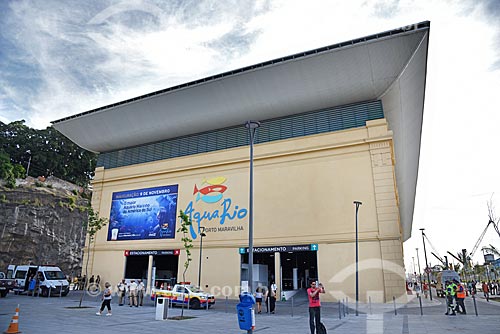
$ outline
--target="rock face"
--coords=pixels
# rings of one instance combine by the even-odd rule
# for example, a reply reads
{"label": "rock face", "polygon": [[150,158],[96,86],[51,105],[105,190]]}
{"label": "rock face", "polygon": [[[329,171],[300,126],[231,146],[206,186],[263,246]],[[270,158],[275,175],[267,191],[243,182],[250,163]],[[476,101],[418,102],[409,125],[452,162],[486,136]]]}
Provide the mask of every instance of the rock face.
{"label": "rock face", "polygon": [[14,189],[7,189],[0,185],[0,271],[6,271],[8,264],[53,264],[59,266],[66,275],[74,276],[81,273],[82,251],[85,240],[87,215],[85,209],[88,204],[88,200],[81,197],[78,187],[60,180],[48,179],[41,182],[32,178],[18,182],[18,187]]}

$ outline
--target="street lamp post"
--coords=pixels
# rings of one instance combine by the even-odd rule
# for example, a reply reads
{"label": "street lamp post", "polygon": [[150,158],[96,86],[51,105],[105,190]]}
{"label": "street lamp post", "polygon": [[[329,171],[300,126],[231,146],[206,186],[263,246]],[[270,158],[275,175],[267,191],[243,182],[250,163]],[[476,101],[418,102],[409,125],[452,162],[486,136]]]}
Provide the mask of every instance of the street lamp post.
{"label": "street lamp post", "polygon": [[31,157],[31,152],[32,151],[28,150],[25,152],[29,154],[29,158],[27,166],[26,177],[30,176],[29,175],[29,172],[31,159],[32,155]]}
{"label": "street lamp post", "polygon": [[429,287],[429,293],[431,302],[433,300],[432,291],[432,286],[430,278],[430,269],[428,263],[425,240],[424,235],[425,237],[424,230],[425,230],[424,228],[420,228],[422,236],[424,250],[424,254],[426,266],[426,270]]}
{"label": "street lamp post", "polygon": [[355,214],[356,226],[355,239],[356,237],[355,246],[355,252],[356,272],[356,310],[355,315],[358,316],[358,312],[359,294],[359,282],[358,261],[358,214],[359,206],[363,203],[359,201],[354,201],[355,207],[356,209]]}
{"label": "street lamp post", "polygon": [[[253,272],[253,150],[255,135],[257,128],[260,127],[260,122],[250,120],[245,123],[245,128],[249,131],[250,149],[250,155],[249,188],[249,246],[248,269],[248,292],[252,294]],[[249,333],[253,333],[252,328],[246,332]]]}
{"label": "street lamp post", "polygon": [[253,149],[256,131],[259,126],[260,128],[260,122],[250,120],[245,123],[245,128],[249,131],[250,149],[250,167],[249,174],[250,178],[249,183],[249,246],[248,269],[248,288],[251,294],[253,290],[252,288],[253,278]]}
{"label": "street lamp post", "polygon": [[417,259],[419,271],[420,287],[422,292],[423,292],[422,277],[421,272],[421,268],[419,259],[419,255],[418,248],[416,248],[417,255]]}
{"label": "street lamp post", "polygon": [[207,235],[203,232],[205,232],[205,227],[201,226],[200,225],[201,233],[199,234],[200,238],[200,247],[199,264],[198,283],[198,288],[199,286],[201,290],[201,277],[202,259],[202,255],[203,241],[203,237],[205,237]]}

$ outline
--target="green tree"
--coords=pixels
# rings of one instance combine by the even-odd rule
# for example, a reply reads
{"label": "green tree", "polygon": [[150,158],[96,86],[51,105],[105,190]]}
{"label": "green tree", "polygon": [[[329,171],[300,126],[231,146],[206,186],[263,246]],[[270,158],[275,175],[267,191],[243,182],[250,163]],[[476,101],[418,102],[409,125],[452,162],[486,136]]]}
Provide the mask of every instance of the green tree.
{"label": "green tree", "polygon": [[[100,217],[98,212],[93,210],[93,209],[89,203],[89,207],[87,209],[88,216],[87,223],[87,232],[88,240],[87,255],[85,269],[85,276],[88,277],[88,268],[90,256],[90,250],[95,241],[95,236],[103,227],[107,225],[108,220],[106,218]],[[84,283],[84,290],[83,288],[84,293],[82,293],[79,304],[79,307],[82,307],[83,298],[87,290],[87,286],[88,278]]]}
{"label": "green tree", "polygon": [[[186,282],[185,275],[189,267],[190,263],[192,259],[191,249],[193,248],[193,240],[189,236],[189,226],[193,225],[189,216],[185,214],[181,209],[179,217],[181,220],[181,225],[176,232],[184,234],[181,240],[183,242],[186,255],[186,260],[184,263],[184,270],[182,275],[183,277],[183,282]],[[184,308],[184,303],[182,303],[181,318],[183,318]],[[184,291],[183,289],[182,300],[184,300]]]}
{"label": "green tree", "polygon": [[37,130],[30,128],[24,124],[24,119],[6,124],[0,122],[0,147],[4,152],[8,154],[13,165],[18,164],[22,166],[27,166],[30,160],[29,174],[34,177],[42,175],[45,176],[55,176],[64,180],[83,186],[87,186],[93,176],[98,155],[80,148],[57,131],[52,126],[42,130]]}

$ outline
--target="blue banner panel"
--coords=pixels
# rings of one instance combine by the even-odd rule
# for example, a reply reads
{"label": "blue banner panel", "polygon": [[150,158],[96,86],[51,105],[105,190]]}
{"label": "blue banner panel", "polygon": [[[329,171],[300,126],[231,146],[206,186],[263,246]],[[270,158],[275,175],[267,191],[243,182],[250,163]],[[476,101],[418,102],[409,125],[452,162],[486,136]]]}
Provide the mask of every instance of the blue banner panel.
{"label": "blue banner panel", "polygon": [[166,186],[126,191],[113,193],[107,241],[154,239],[168,239],[175,238],[177,210],[178,185]]}

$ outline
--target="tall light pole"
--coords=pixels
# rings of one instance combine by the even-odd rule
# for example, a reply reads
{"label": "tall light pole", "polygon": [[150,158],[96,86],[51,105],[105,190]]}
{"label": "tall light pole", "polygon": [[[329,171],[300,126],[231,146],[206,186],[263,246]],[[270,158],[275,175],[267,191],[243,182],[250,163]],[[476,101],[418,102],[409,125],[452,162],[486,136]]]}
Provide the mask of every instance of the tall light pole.
{"label": "tall light pole", "polygon": [[363,203],[359,201],[354,201],[355,207],[356,209],[355,214],[356,226],[355,239],[356,237],[355,246],[355,251],[356,271],[356,313],[355,311],[356,316],[358,316],[358,312],[359,294],[359,282],[358,261],[358,214],[359,206]]}
{"label": "tall light pole", "polygon": [[[249,246],[248,269],[248,292],[252,294],[253,288],[253,236],[253,149],[256,131],[259,126],[260,128],[260,122],[250,120],[245,123],[245,126],[249,133],[250,148],[250,152],[249,191]],[[249,333],[253,333],[252,328],[246,332]]]}
{"label": "tall light pole", "polygon": [[29,158],[27,167],[26,176],[27,177],[29,176],[29,172],[31,159],[32,155],[31,157],[31,152],[32,151],[28,150],[25,152],[29,154]]}
{"label": "tall light pole", "polygon": [[412,257],[413,267],[413,277],[415,280],[416,281],[417,281],[416,276],[415,262],[414,257]]}
{"label": "tall light pole", "polygon": [[260,122],[250,120],[245,123],[245,128],[249,131],[250,149],[250,169],[249,174],[250,178],[249,183],[249,246],[248,269],[248,284],[249,292],[252,293],[253,273],[253,149],[256,131],[259,126],[260,128]]}
{"label": "tall light pole", "polygon": [[421,291],[423,291],[422,288],[423,288],[422,283],[421,266],[420,267],[419,255],[418,248],[416,248],[417,255],[417,259],[419,271],[420,285]]}
{"label": "tall light pole", "polygon": [[201,290],[201,276],[202,260],[202,256],[203,238],[207,235],[203,232],[205,232],[205,227],[201,226],[200,225],[201,233],[199,234],[200,236],[200,247],[199,264],[198,283],[198,288],[199,286]]}
{"label": "tall light pole", "polygon": [[432,291],[432,286],[430,278],[430,269],[428,263],[425,240],[424,235],[425,237],[424,230],[425,230],[424,228],[420,228],[422,236],[424,250],[424,254],[426,266],[426,270],[428,282],[430,298],[431,302],[433,300]]}

